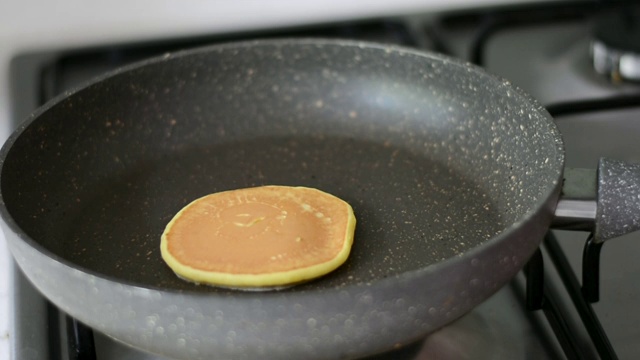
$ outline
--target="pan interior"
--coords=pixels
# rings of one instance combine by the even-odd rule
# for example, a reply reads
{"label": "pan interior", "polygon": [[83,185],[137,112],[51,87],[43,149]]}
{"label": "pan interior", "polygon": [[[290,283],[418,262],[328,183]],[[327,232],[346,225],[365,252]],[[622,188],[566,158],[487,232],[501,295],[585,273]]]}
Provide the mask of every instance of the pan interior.
{"label": "pan interior", "polygon": [[[501,231],[504,226],[496,207],[480,186],[444,165],[416,156],[397,148],[346,138],[267,138],[208,148],[196,148],[170,155],[162,159],[132,168],[123,176],[96,189],[93,197],[87,200],[62,237],[63,256],[78,265],[122,279],[176,289],[188,289],[191,285],[175,277],[160,259],[159,240],[163,227],[177,211],[189,201],[212,192],[266,184],[302,185],[322,189],[341,197],[353,206],[358,222],[353,252],[345,266],[327,278],[308,285],[332,287],[354,282],[367,282],[421,268],[456,255]],[[346,156],[348,161],[335,161]]]}
{"label": "pan interior", "polygon": [[562,168],[562,154],[558,135],[548,119],[526,99],[497,80],[446,60],[375,47],[276,43],[257,46],[224,47],[190,53],[158,61],[110,77],[58,102],[31,121],[6,153],[1,176],[2,197],[8,213],[34,244],[76,267],[137,285],[192,291],[229,291],[193,285],[177,278],[160,258],[159,243],[164,226],[179,209],[198,197],[218,191],[269,184],[314,187],[341,197],[352,205],[358,221],[352,254],[346,264],[330,275],[296,288],[329,288],[356,283],[367,283],[421,268],[457,256],[495,236],[531,212],[549,193]]}

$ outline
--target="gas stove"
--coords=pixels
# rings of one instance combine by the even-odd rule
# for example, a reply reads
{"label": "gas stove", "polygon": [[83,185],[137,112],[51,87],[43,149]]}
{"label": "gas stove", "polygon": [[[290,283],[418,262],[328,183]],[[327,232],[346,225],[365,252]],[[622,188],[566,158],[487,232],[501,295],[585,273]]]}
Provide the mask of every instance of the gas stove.
{"label": "gas stove", "polygon": [[[71,51],[42,51],[21,53],[13,58],[11,86],[15,94],[24,94],[12,102],[14,125],[37,106],[101,73],[138,60],[176,50],[220,42],[267,37],[337,37],[390,43],[443,53],[470,61],[511,82],[532,95],[554,116],[565,140],[568,167],[594,168],[601,156],[640,162],[640,148],[636,141],[640,126],[635,120],[640,114],[640,86],[633,77],[634,47],[628,49],[600,30],[612,16],[633,11],[618,9],[609,14],[611,6],[590,2],[544,3],[532,5],[513,5],[467,10],[435,10],[417,14],[373,16],[365,20],[343,19],[302,26],[298,24],[265,30],[236,31],[226,34],[204,33],[194,37],[170,36],[152,41],[85,47]],[[547,235],[540,250],[521,273],[512,282],[461,319],[415,343],[371,357],[377,359],[490,359],[567,358],[572,359],[631,358],[640,353],[639,313],[634,309],[640,298],[640,287],[634,279],[640,275],[640,264],[635,260],[640,251],[640,234],[627,235],[585,252],[588,260],[583,271],[583,253],[589,233],[554,231]],[[164,359],[159,356],[117,342],[67,316],[43,298],[28,282],[17,267],[11,263],[10,295],[13,305],[13,320],[10,327],[11,353],[14,359]],[[625,37],[623,29],[612,38]]]}

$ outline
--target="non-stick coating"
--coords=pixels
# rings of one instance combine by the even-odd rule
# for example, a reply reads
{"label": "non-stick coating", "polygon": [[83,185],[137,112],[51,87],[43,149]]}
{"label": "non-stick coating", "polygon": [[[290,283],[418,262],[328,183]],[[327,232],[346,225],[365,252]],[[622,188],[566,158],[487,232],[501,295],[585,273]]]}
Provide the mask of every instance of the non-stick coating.
{"label": "non-stick coating", "polygon": [[[512,231],[548,207],[556,195],[563,162],[562,141],[545,111],[504,81],[489,76],[472,67],[437,56],[378,45],[310,40],[248,43],[215,47],[164,57],[119,73],[47,106],[23,125],[4,147],[1,186],[4,218],[23,241],[66,265],[111,281],[164,291],[221,292],[241,297],[243,293],[190,284],[177,278],[160,258],[159,243],[164,226],[181,207],[198,197],[218,191],[268,184],[311,186],[331,193],[351,203],[358,221],[352,254],[346,264],[327,277],[279,292],[293,296],[308,291],[347,289],[351,286],[373,286],[384,278],[398,278],[446,261],[454,261]],[[503,265],[516,271],[525,259],[514,254]]]}

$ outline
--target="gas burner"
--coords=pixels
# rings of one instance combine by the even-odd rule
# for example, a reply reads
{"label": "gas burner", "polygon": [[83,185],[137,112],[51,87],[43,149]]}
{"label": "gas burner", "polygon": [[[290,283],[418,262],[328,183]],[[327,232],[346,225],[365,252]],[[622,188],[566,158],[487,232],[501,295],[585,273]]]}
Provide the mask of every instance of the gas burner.
{"label": "gas burner", "polygon": [[593,34],[594,38],[591,43],[591,52],[594,69],[599,73],[608,77],[615,83],[627,81],[640,81],[640,6],[635,5],[619,6],[612,10],[604,13],[596,19]]}

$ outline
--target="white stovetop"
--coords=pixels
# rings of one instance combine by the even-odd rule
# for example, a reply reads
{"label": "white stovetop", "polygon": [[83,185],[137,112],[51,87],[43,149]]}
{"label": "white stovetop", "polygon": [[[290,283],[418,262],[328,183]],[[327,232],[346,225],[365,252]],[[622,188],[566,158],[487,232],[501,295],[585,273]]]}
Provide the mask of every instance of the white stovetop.
{"label": "white stovetop", "polygon": [[[26,0],[2,0],[0,4],[0,144],[10,135],[12,120],[12,95],[9,88],[9,68],[12,58],[17,54],[30,51],[60,50],[92,45],[157,39],[168,36],[173,37],[227,32],[381,16],[390,16],[418,12],[422,13],[467,7],[474,7],[505,3],[531,2],[531,0],[323,0],[312,1],[286,0],[242,0],[238,1],[202,0],[116,0],[99,2],[82,0],[44,1]],[[9,359],[9,340],[11,335],[9,327],[9,257],[4,237],[0,232],[0,359]]]}

